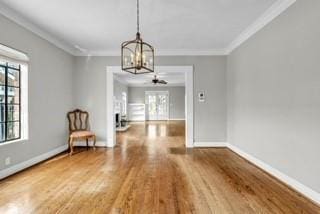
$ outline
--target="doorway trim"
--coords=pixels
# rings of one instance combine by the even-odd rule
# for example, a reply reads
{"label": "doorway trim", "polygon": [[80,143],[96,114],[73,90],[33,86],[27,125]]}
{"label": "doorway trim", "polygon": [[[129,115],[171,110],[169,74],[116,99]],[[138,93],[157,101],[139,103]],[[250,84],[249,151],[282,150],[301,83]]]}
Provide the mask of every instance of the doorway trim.
{"label": "doorway trim", "polygon": [[[185,109],[186,131],[186,137],[185,146],[188,148],[192,148],[194,145],[194,86],[193,80],[194,66],[155,66],[155,72],[181,72],[185,74]],[[114,96],[114,74],[124,72],[121,70],[121,66],[106,66],[106,104],[107,112],[106,117],[107,137],[106,135],[107,143],[107,147],[114,147],[116,144],[116,131],[115,127],[114,106],[115,97]]]}

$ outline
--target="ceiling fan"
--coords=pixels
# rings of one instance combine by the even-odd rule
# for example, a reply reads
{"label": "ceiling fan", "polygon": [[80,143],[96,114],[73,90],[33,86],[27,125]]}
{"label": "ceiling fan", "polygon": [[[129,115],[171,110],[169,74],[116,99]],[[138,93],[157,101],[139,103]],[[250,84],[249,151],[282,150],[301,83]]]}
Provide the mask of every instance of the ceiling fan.
{"label": "ceiling fan", "polygon": [[164,80],[162,80],[158,79],[156,75],[155,75],[153,80],[152,78],[152,83],[155,84],[166,84],[168,83]]}

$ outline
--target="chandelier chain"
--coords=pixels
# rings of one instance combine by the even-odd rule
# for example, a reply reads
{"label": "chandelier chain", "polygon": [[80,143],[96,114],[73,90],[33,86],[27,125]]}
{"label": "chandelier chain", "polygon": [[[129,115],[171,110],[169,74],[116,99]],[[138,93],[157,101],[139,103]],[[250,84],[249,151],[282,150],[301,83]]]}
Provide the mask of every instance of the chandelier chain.
{"label": "chandelier chain", "polygon": [[139,8],[139,0],[137,0],[137,32],[141,31],[140,30],[140,23],[139,22],[140,16],[139,11],[140,13]]}

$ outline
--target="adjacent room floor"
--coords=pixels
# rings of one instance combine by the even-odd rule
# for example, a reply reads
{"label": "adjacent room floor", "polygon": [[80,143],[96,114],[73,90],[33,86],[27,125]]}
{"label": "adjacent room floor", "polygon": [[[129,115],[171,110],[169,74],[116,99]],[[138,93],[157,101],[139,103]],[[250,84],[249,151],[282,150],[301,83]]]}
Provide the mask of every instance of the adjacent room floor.
{"label": "adjacent room floor", "polygon": [[0,213],[145,213],[306,213],[320,213],[320,208],[311,202],[227,149],[199,149],[187,150],[184,146],[185,124],[181,122],[160,122],[134,123],[127,132],[118,134],[118,145],[113,149],[100,148],[95,151],[91,150],[78,149],[78,153],[70,157],[66,154],[62,154],[54,158],[8,178],[0,182]]}

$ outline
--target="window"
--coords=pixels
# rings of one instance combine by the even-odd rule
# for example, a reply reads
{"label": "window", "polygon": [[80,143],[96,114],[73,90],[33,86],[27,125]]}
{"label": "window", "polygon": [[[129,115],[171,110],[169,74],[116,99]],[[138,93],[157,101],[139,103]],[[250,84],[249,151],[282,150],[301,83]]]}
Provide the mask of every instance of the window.
{"label": "window", "polygon": [[[27,139],[27,93],[27,65],[26,63],[27,56],[22,53],[8,47],[4,46],[0,44],[0,145],[4,143],[19,140],[23,140]],[[22,58],[25,56],[26,58]]]}
{"label": "window", "polygon": [[16,140],[21,138],[21,104],[20,106],[21,101],[20,96],[21,90],[20,85],[20,81],[21,65],[15,63],[11,63],[3,61],[0,61],[0,142],[3,142],[12,140]]}

